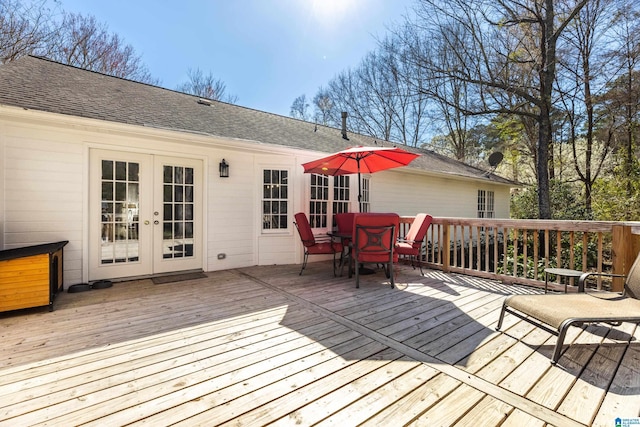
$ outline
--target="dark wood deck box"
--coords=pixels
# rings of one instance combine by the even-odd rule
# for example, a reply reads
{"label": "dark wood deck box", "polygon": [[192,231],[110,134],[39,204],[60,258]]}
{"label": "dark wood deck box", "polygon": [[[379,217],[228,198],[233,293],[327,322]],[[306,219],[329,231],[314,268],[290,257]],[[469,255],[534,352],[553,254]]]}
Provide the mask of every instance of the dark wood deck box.
{"label": "dark wood deck box", "polygon": [[0,251],[0,312],[49,305],[49,311],[53,311],[53,302],[56,295],[64,289],[63,282],[63,248],[69,241],[62,241],[58,242],[5,250]]}

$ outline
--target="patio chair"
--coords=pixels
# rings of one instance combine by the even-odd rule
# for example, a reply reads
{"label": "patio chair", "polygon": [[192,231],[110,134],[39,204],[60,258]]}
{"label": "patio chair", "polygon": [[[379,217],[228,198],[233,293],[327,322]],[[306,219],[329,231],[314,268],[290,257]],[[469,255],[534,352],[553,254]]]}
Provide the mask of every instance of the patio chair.
{"label": "patio chair", "polygon": [[[622,322],[640,323],[640,253],[626,276],[623,293],[619,293],[599,291],[593,292],[582,292],[571,294],[559,294],[515,295],[507,297],[504,301],[496,329],[500,331],[505,313],[510,313],[556,336],[557,340],[551,362],[554,366],[558,362],[567,330],[571,326],[580,326],[585,323],[605,322],[615,326]],[[620,275],[586,272],[579,279],[579,289],[584,290],[586,280],[591,276],[607,276],[620,277]]]}
{"label": "patio chair", "polygon": [[[335,214],[335,219],[338,233],[343,234],[353,234],[353,224],[355,213],[349,212],[345,213],[341,213]],[[348,244],[350,239],[343,239],[343,243]]]}
{"label": "patio chair", "polygon": [[294,215],[295,220],[294,224],[297,229],[304,247],[304,255],[303,264],[299,274],[300,276],[306,267],[309,255],[324,255],[333,254],[333,268],[334,276],[336,276],[336,254],[342,254],[343,246],[341,243],[333,241],[329,236],[314,236],[310,224],[306,215],[304,212],[299,212]]}
{"label": "patio chair", "polygon": [[422,268],[422,249],[427,231],[433,220],[432,216],[424,213],[419,213],[414,219],[405,237],[403,238],[399,238],[396,244],[395,249],[398,255],[410,256],[412,266],[415,270],[414,260],[417,259],[421,274],[424,275]]}
{"label": "patio chair", "polygon": [[398,256],[394,249],[397,236],[397,231],[399,227],[399,215],[391,213],[363,213],[354,215],[354,236],[350,253],[349,268],[349,277],[352,277],[352,268],[355,268],[356,284],[356,288],[359,288],[360,264],[367,263],[381,264],[385,266],[385,272],[391,283],[391,288],[395,287],[393,272],[393,263],[398,261]]}

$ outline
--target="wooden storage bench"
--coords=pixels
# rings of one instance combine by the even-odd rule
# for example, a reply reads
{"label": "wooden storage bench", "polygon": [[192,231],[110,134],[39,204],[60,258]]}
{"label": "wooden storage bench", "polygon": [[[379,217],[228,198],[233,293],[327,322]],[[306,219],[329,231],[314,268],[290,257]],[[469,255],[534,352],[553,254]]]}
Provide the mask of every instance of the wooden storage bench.
{"label": "wooden storage bench", "polygon": [[63,290],[63,248],[69,241],[58,242],[5,250],[0,251],[0,312],[49,305],[49,311],[53,311],[53,301],[58,292]]}

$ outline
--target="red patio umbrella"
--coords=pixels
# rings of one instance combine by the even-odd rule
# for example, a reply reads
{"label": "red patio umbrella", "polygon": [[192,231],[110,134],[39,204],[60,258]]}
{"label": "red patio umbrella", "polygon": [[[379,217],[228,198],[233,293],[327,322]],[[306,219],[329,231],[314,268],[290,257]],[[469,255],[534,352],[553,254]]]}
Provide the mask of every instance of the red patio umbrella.
{"label": "red patio umbrella", "polygon": [[335,176],[358,173],[358,199],[360,212],[362,210],[361,201],[361,173],[372,173],[393,168],[405,166],[420,155],[413,153],[394,147],[374,147],[356,146],[304,164],[304,173],[312,173]]}

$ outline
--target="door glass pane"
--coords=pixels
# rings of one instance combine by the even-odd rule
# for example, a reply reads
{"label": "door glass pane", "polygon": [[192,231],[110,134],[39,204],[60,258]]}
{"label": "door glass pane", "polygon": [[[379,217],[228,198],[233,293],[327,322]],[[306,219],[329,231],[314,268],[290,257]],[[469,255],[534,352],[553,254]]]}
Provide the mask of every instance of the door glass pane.
{"label": "door glass pane", "polygon": [[113,161],[103,160],[102,163],[102,178],[104,179],[111,180],[113,177]]}
{"label": "door glass pane", "polygon": [[194,197],[194,169],[187,167],[164,165],[163,170],[164,183],[163,200],[164,207],[163,212],[163,259],[193,257],[194,240],[193,227]]}
{"label": "door glass pane", "polygon": [[131,182],[137,182],[139,179],[139,169],[138,164],[134,163],[129,163],[128,172],[128,176],[129,176],[128,180]]}
{"label": "door glass pane", "polygon": [[122,181],[126,180],[127,176],[127,162],[116,162],[116,168],[115,172],[116,176],[116,180]]}
{"label": "door glass pane", "polygon": [[102,160],[101,189],[101,264],[107,264],[139,262],[139,242],[138,238],[139,222],[138,212],[139,206],[139,163],[129,162]]}
{"label": "door glass pane", "polygon": [[175,195],[174,200],[177,202],[182,202],[183,200],[184,187],[181,185],[177,185],[174,187],[174,191]]}

